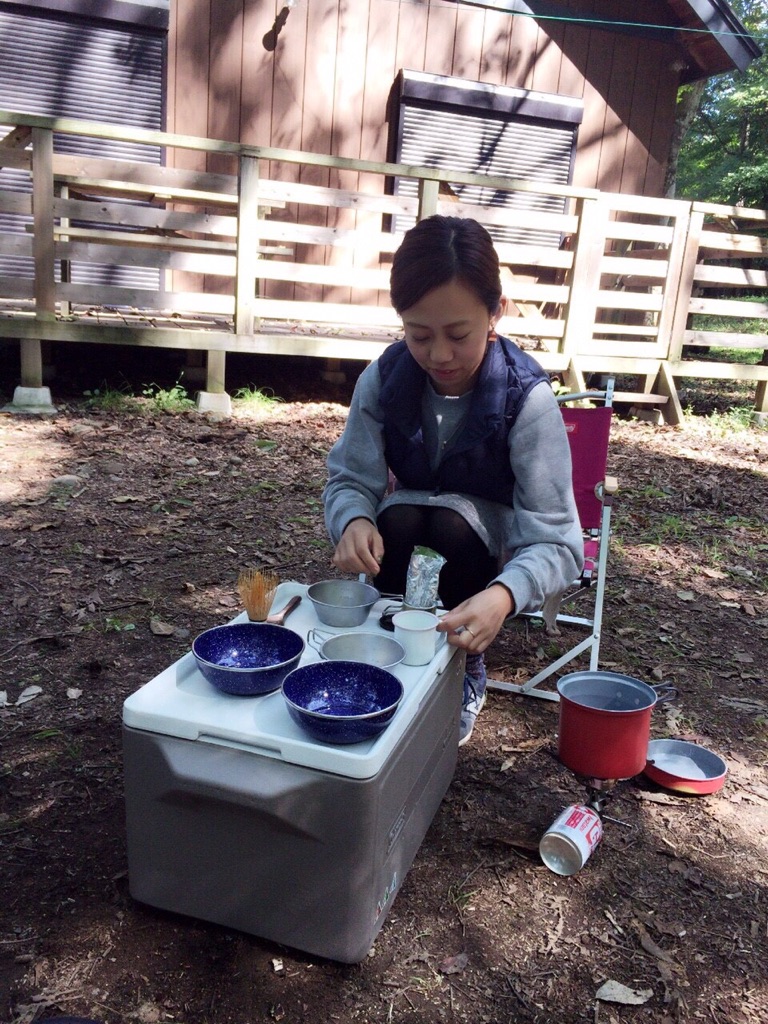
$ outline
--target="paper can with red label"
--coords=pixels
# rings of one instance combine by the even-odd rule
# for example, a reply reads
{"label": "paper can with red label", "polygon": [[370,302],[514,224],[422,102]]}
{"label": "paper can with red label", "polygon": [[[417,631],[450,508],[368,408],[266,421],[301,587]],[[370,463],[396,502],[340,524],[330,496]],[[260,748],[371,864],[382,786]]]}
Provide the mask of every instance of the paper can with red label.
{"label": "paper can with red label", "polygon": [[542,838],[539,847],[540,856],[544,864],[556,874],[567,876],[574,874],[581,869],[602,838],[603,831],[601,819],[595,810],[585,805],[577,804],[568,807],[558,816]]}

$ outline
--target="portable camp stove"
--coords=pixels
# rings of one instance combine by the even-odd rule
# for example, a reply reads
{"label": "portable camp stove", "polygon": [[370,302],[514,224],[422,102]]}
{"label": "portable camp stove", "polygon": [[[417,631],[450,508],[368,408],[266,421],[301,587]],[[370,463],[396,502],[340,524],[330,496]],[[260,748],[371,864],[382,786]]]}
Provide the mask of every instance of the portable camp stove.
{"label": "portable camp stove", "polygon": [[612,796],[615,786],[619,780],[613,779],[586,778],[580,777],[583,781],[586,792],[585,805],[591,808],[602,817],[604,816],[604,810]]}

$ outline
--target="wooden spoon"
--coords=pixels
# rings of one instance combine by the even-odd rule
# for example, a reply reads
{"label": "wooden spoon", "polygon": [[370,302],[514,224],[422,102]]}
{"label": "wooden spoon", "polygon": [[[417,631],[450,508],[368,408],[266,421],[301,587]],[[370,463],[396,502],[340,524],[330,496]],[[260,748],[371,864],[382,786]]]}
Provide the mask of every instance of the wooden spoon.
{"label": "wooden spoon", "polygon": [[288,616],[300,603],[302,599],[300,595],[294,595],[280,611],[270,614],[265,621],[270,624],[283,625]]}

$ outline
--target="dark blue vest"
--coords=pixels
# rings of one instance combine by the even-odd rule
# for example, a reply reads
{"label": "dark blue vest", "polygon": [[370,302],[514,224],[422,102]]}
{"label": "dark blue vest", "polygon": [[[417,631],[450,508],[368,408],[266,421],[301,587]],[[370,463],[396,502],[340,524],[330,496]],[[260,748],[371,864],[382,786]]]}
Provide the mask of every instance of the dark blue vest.
{"label": "dark blue vest", "polygon": [[421,423],[422,401],[427,375],[414,360],[403,341],[390,345],[378,359],[381,384],[380,403],[384,416],[384,439],[386,460],[400,486],[410,489],[471,494],[506,504],[512,504],[514,478],[509,461],[508,434],[529,391],[548,376],[536,361],[507,339],[500,336],[489,345],[474,390],[469,412],[460,432],[433,472],[423,439]]}

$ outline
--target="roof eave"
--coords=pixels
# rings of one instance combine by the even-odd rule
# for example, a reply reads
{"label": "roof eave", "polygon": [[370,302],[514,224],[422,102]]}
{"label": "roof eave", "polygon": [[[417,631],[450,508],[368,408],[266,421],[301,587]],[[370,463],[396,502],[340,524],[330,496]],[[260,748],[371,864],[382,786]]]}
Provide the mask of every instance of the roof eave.
{"label": "roof eave", "polygon": [[730,70],[745,71],[752,61],[762,55],[762,49],[734,13],[725,0],[685,0],[692,12],[711,34],[726,59],[727,66],[709,69],[701,67],[701,74],[695,74],[695,68],[690,68],[689,81]]}

